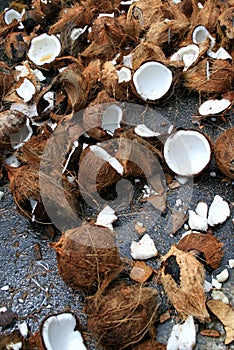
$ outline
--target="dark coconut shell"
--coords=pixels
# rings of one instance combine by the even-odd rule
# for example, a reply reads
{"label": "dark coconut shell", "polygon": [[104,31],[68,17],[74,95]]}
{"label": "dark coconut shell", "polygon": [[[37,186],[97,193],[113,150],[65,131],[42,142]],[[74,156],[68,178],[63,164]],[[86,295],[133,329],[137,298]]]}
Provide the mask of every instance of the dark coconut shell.
{"label": "dark coconut shell", "polygon": [[223,243],[219,242],[217,238],[213,235],[209,234],[197,233],[191,233],[182,238],[177,245],[177,248],[183,251],[188,252],[194,252],[198,259],[201,258],[201,262],[209,267],[216,270],[219,266],[224,254],[223,247]]}
{"label": "dark coconut shell", "polygon": [[104,280],[106,278],[120,269],[121,262],[115,242],[115,233],[107,228],[85,224],[80,227],[68,230],[64,233],[58,242],[51,245],[55,250],[57,254],[58,267],[60,275],[66,284],[76,290],[83,290],[87,292],[92,292],[96,290]]}
{"label": "dark coconut shell", "polygon": [[234,179],[234,127],[226,130],[225,132],[221,133],[216,142],[214,146],[214,154],[217,166],[218,166],[222,173],[226,175],[229,179]]}
{"label": "dark coconut shell", "polygon": [[88,300],[85,309],[88,319],[88,329],[94,334],[100,344],[101,343],[107,349],[123,349],[140,341],[153,327],[157,314],[157,291],[151,288],[143,287],[141,284],[130,286],[123,283],[120,283],[102,293],[98,293],[93,297]]}

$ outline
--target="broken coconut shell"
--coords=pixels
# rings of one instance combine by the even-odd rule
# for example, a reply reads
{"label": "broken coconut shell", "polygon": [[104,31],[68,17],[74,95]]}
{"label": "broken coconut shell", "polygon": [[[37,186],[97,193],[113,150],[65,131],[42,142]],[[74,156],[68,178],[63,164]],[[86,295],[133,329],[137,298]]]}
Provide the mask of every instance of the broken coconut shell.
{"label": "broken coconut shell", "polygon": [[170,250],[166,255],[162,257],[161,274],[161,278],[163,286],[171,302],[177,311],[180,317],[185,320],[188,316],[192,315],[200,321],[203,322],[209,320],[209,315],[206,309],[205,303],[206,299],[204,292],[204,269],[202,265],[192,254],[179,250],[176,246],[172,246]]}
{"label": "broken coconut shell", "polygon": [[234,179],[234,127],[228,129],[219,135],[219,136],[215,143],[214,148],[214,154],[217,166],[218,166],[222,173],[226,175],[229,179]]}
{"label": "broken coconut shell", "polygon": [[121,266],[121,262],[115,242],[115,233],[109,229],[99,226],[95,226],[88,224],[81,225],[82,226],[67,230],[62,236],[58,242],[50,245],[56,250],[58,266],[60,275],[66,284],[76,290],[83,290],[87,292],[91,292],[97,290],[104,279],[119,270]]}
{"label": "broken coconut shell", "polygon": [[103,292],[99,293],[87,300],[85,309],[88,319],[88,329],[94,334],[98,341],[108,349],[123,349],[140,341],[152,328],[157,315],[157,291],[151,288],[144,287],[141,285],[137,285],[129,286],[123,283],[120,283],[108,289]]}
{"label": "broken coconut shell", "polygon": [[197,233],[191,233],[184,236],[179,242],[176,246],[179,249],[183,251],[188,252],[194,253],[200,262],[209,267],[216,270],[219,266],[222,259],[224,255],[223,247],[223,243],[219,242],[217,238],[213,235],[209,234]]}

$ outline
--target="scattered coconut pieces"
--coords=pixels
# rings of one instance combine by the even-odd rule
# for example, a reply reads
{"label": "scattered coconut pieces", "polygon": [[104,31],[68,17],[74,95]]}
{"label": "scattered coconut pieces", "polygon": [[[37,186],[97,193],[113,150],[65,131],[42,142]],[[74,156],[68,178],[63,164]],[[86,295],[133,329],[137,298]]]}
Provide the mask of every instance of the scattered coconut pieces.
{"label": "scattered coconut pieces", "polygon": [[97,219],[95,224],[99,226],[101,226],[109,228],[110,230],[114,230],[113,229],[112,223],[116,221],[119,218],[115,215],[115,211],[109,206],[106,206],[98,215]]}
{"label": "scattered coconut pieces", "polygon": [[28,78],[24,78],[22,82],[20,84],[18,88],[16,88],[16,91],[19,96],[20,97],[22,98],[24,102],[29,102],[32,98],[34,95],[36,91],[36,87],[35,86]]}
{"label": "scattered coconut pieces", "polygon": [[146,126],[145,124],[140,124],[138,125],[134,128],[134,132],[138,135],[142,137],[156,137],[160,135],[160,133],[156,132],[155,132],[147,127]]}
{"label": "scattered coconut pieces", "polygon": [[216,278],[212,277],[211,283],[213,287],[219,290],[222,288],[222,283],[219,282]]}
{"label": "scattered coconut pieces", "polygon": [[193,230],[203,231],[207,231],[208,227],[207,212],[208,214],[208,205],[204,202],[199,202],[195,210],[195,211],[190,210],[188,211],[189,217],[188,223],[190,228]]}
{"label": "scattered coconut pieces", "polygon": [[216,278],[218,282],[222,283],[226,281],[229,277],[229,272],[227,268],[224,268],[222,271],[217,274],[215,274],[215,278]]}
{"label": "scattered coconut pieces", "polygon": [[138,242],[134,241],[131,244],[131,255],[134,259],[145,260],[150,258],[155,257],[158,255],[158,252],[153,240],[152,239],[148,234],[145,234]]}
{"label": "scattered coconut pieces", "polygon": [[167,343],[167,350],[192,350],[196,343],[196,330],[193,318],[193,316],[189,316],[185,321],[185,322],[181,324],[177,324],[173,326],[172,331]]}
{"label": "scattered coconut pieces", "polygon": [[233,269],[234,267],[234,259],[229,259],[228,263],[231,269]]}
{"label": "scattered coconut pieces", "polygon": [[221,196],[217,195],[214,198],[214,199],[210,206],[208,216],[208,223],[210,226],[214,226],[220,224],[221,224],[226,221],[226,220],[230,215],[230,209],[228,204]]}
{"label": "scattered coconut pieces", "polygon": [[187,71],[192,64],[195,63],[199,56],[199,51],[200,53],[199,46],[195,44],[192,44],[181,48],[175,53],[170,57],[171,62],[172,61],[183,61],[184,65],[184,67],[183,71]]}

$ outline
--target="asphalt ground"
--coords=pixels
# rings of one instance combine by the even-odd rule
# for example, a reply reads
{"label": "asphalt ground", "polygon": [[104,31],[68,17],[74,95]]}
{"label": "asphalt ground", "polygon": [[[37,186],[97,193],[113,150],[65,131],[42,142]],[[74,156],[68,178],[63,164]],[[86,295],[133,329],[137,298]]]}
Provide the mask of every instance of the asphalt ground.
{"label": "asphalt ground", "polygon": [[[1,233],[0,256],[0,287],[9,286],[8,290],[0,290],[0,308],[5,306],[17,313],[17,318],[10,326],[5,329],[0,328],[0,332],[9,333],[16,329],[19,323],[26,321],[31,332],[37,331],[41,322],[47,315],[56,313],[66,309],[74,311],[78,316],[86,332],[86,319],[82,309],[84,304],[85,296],[84,292],[75,292],[62,281],[58,273],[55,252],[49,247],[48,242],[59,240],[60,232],[55,231],[55,236],[51,237],[48,227],[35,224],[19,214],[5,179],[0,189],[5,194],[0,202],[0,227]],[[117,212],[118,220],[114,225],[117,236],[117,242],[121,255],[126,258],[131,259],[130,252],[131,241],[139,237],[134,227],[136,222],[142,222],[146,228],[146,232],[153,238],[160,255],[157,259],[150,259],[147,263],[157,269],[160,265],[160,257],[168,252],[171,246],[179,241],[184,230],[183,226],[175,235],[168,234],[168,223],[170,216],[170,210],[175,204],[176,200],[181,198],[181,191],[176,189],[169,192],[167,198],[167,210],[165,215],[159,215],[149,203],[140,203],[135,199],[134,203]],[[192,196],[188,205],[188,209],[195,209],[196,204],[203,199],[209,205],[217,194],[221,196],[228,202],[231,209],[231,215],[224,224],[215,227],[213,233],[224,245],[225,254],[221,266],[227,264],[228,259],[234,258],[234,213],[233,209],[234,203],[233,183],[225,181],[225,177],[217,168],[213,159],[210,165],[199,177],[193,179]],[[182,89],[176,89],[173,95],[165,104],[157,109],[169,122],[177,127],[190,128],[199,128],[192,123],[192,115],[196,115],[200,102],[198,94],[188,92]],[[204,326],[199,324],[199,331],[204,327],[220,330],[221,338],[210,338],[198,335],[195,350],[221,350],[234,349],[234,344],[224,346],[225,331],[220,322],[214,321]],[[206,133],[214,142],[221,132],[234,125],[233,109],[225,119],[205,120],[202,125],[202,132]],[[175,320],[175,316],[164,324],[157,323],[157,340],[166,343]],[[234,272],[232,271],[230,278],[223,286],[223,291],[229,298],[230,302],[234,307]],[[163,311],[170,307],[163,291],[156,283],[150,281],[150,286],[158,289],[161,302],[160,308]],[[94,339],[87,332],[88,350],[99,350]],[[4,6],[5,2],[0,3],[0,11]]]}

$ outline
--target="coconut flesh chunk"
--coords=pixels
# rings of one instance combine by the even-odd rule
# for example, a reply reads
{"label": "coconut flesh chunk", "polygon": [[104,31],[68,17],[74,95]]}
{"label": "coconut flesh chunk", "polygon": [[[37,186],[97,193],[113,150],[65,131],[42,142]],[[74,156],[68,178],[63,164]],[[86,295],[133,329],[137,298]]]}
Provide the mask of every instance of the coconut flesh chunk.
{"label": "coconut flesh chunk", "polygon": [[116,129],[120,128],[120,123],[122,120],[122,109],[118,106],[114,104],[112,104],[107,106],[102,116],[102,124],[101,126],[104,131],[105,129],[107,133],[111,135],[113,135]]}
{"label": "coconut flesh chunk", "polygon": [[205,101],[199,108],[199,113],[200,115],[205,116],[217,114],[222,112],[228,108],[231,104],[231,101],[227,99],[220,99],[222,100],[214,99],[216,100],[210,99],[212,100]]}
{"label": "coconut flesh chunk", "polygon": [[228,204],[223,198],[218,195],[217,194],[214,198],[214,199],[210,206],[208,216],[208,224],[211,226],[215,226],[215,225],[223,223],[230,215],[230,209]]}
{"label": "coconut flesh chunk", "polygon": [[133,83],[135,87],[137,93],[144,101],[149,100],[153,101],[161,98],[167,93],[171,86],[173,77],[171,70],[164,65],[158,62],[151,61],[145,63],[138,68],[135,72],[133,76]]}
{"label": "coconut flesh chunk", "polygon": [[155,132],[147,127],[146,126],[145,124],[140,124],[136,126],[134,130],[136,134],[142,137],[155,137],[160,135],[160,133]]}
{"label": "coconut flesh chunk", "polygon": [[26,142],[30,139],[33,134],[33,131],[30,124],[30,119],[26,117],[26,121],[25,125],[20,128],[18,132],[10,134],[10,139],[13,149],[17,149],[19,148]]}
{"label": "coconut flesh chunk", "polygon": [[217,59],[222,59],[224,60],[228,59],[232,60],[232,56],[222,47],[221,47],[215,52],[214,53],[211,49],[207,50],[207,55],[212,58]]}
{"label": "coconut flesh chunk", "polygon": [[192,350],[194,346],[196,343],[196,331],[193,316],[189,316],[185,321],[183,324],[177,324],[173,326],[171,334],[168,340],[167,346],[167,350]]}
{"label": "coconut flesh chunk", "polygon": [[123,175],[124,171],[123,165],[114,157],[111,156],[106,150],[101,147],[97,145],[92,145],[91,147],[90,145],[90,150],[98,157],[109,163],[120,175]]}
{"label": "coconut flesh chunk", "polygon": [[70,313],[62,313],[62,314],[51,316],[44,321],[42,328],[42,336],[45,346],[46,350],[56,350],[60,349],[67,350],[86,350],[81,333],[77,330],[75,330],[77,323],[74,315]]}
{"label": "coconut flesh chunk", "polygon": [[17,89],[16,87],[16,91],[20,98],[21,98],[25,101],[23,102],[29,102],[32,98],[36,91],[36,89],[34,85],[28,78],[24,78],[23,82],[21,84]]}
{"label": "coconut flesh chunk", "polygon": [[115,215],[115,211],[109,206],[106,206],[98,215],[95,225],[106,227],[112,230],[113,230],[113,228],[112,223],[118,219],[119,218]]}
{"label": "coconut flesh chunk", "polygon": [[180,48],[178,51],[171,56],[170,61],[183,61],[184,63],[184,67],[183,71],[187,71],[187,70],[197,59],[199,55],[199,48],[196,44],[192,44],[185,47]]}
{"label": "coconut flesh chunk", "polygon": [[39,66],[49,63],[55,60],[56,57],[60,54],[61,50],[61,44],[59,38],[54,35],[49,35],[45,33],[44,33],[39,36],[32,39],[30,45],[30,47],[28,53],[28,58],[34,63]]}
{"label": "coconut flesh chunk", "polygon": [[206,137],[201,133],[197,131],[189,130],[181,130],[178,131],[167,139],[164,145],[164,154],[165,160],[170,169],[177,174],[183,176],[192,176],[198,174],[206,167],[210,160],[211,156],[211,148],[209,143]]}
{"label": "coconut flesh chunk", "polygon": [[189,220],[188,222],[189,226],[192,230],[207,231],[208,227],[207,212],[208,214],[208,205],[204,202],[199,202],[195,210],[195,212],[191,210],[188,211],[189,215]]}
{"label": "coconut flesh chunk", "polygon": [[145,234],[141,239],[139,242],[133,241],[131,244],[131,256],[135,259],[140,260],[144,260],[157,256],[158,252],[156,247],[155,246],[154,242],[151,237],[147,234]]}
{"label": "coconut flesh chunk", "polygon": [[130,69],[126,67],[122,67],[120,70],[116,70],[116,71],[118,78],[118,83],[129,82],[131,79],[131,71]]}
{"label": "coconut flesh chunk", "polygon": [[10,25],[13,21],[15,18],[17,21],[21,21],[22,17],[22,14],[17,11],[13,9],[7,9],[5,12],[4,16],[4,20],[7,25]]}

